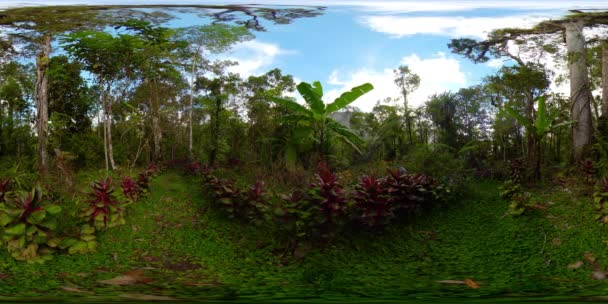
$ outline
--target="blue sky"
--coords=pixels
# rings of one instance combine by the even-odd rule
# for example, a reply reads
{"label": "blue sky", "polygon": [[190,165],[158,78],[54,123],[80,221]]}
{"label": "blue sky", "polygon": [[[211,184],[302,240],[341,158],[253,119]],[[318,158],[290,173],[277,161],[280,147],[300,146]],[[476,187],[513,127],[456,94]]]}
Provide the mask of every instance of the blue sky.
{"label": "blue sky", "polygon": [[[363,110],[369,111],[380,98],[400,96],[393,82],[392,70],[402,64],[406,64],[421,77],[421,87],[411,95],[411,104],[420,105],[432,94],[477,84],[487,75],[495,72],[504,62],[500,60],[494,60],[484,64],[474,64],[459,56],[450,53],[447,44],[451,38],[461,37],[484,38],[486,33],[496,28],[509,27],[526,27],[548,18],[558,18],[572,8],[583,9],[604,8],[608,6],[605,1],[429,1],[323,1],[319,0],[299,1],[283,1],[268,0],[246,2],[271,5],[276,4],[300,4],[329,6],[324,14],[318,17],[299,19],[289,25],[271,25],[266,23],[268,31],[256,33],[256,39],[236,46],[233,50],[220,56],[236,60],[241,64],[233,69],[243,76],[256,75],[277,67],[299,80],[308,81],[320,80],[324,85],[327,98],[331,100],[345,90],[365,82],[371,83],[377,88],[353,104]],[[21,5],[54,4],[79,4],[83,2],[70,0],[42,1],[24,1]],[[191,15],[181,15],[182,19],[172,24],[196,24],[204,21]],[[119,0],[105,0],[87,4],[125,4]],[[0,8],[15,4],[15,0],[0,0]],[[213,4],[238,4],[238,1],[215,1],[204,1]],[[202,3],[199,1],[177,1],[169,2],[175,4]],[[139,3],[163,4],[167,1],[139,1]],[[135,4],[137,0],[127,2]]]}

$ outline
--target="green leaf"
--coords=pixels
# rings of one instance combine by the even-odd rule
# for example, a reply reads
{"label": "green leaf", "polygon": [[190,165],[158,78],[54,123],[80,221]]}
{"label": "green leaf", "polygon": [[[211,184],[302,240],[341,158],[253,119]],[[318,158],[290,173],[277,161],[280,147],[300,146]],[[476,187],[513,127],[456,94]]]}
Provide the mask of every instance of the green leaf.
{"label": "green leaf", "polygon": [[13,218],[7,214],[5,213],[0,213],[0,227],[3,227],[7,225],[8,224],[13,221]]}
{"label": "green leaf", "polygon": [[45,219],[46,215],[46,211],[43,209],[42,209],[31,213],[27,220],[29,223],[34,224],[39,224]]}
{"label": "green leaf", "polygon": [[353,88],[349,91],[344,93],[333,102],[326,107],[326,113],[331,113],[341,109],[353,102],[360,97],[370,91],[373,90],[373,86],[369,83],[364,84]]}
{"label": "green leaf", "polygon": [[9,235],[17,235],[24,234],[26,229],[26,225],[23,223],[19,223],[8,227],[4,230],[5,233]]}
{"label": "green leaf", "polygon": [[52,205],[45,207],[45,209],[49,214],[54,215],[59,214],[61,212],[62,208],[60,206],[56,205]]}
{"label": "green leaf", "polygon": [[87,224],[86,224],[81,227],[81,234],[94,234],[95,232],[95,228]]}
{"label": "green leaf", "polygon": [[271,100],[275,103],[283,106],[295,112],[308,116],[313,116],[312,112],[301,105],[294,100],[287,99],[275,97],[271,97]]}
{"label": "green leaf", "polygon": [[527,118],[522,115],[517,111],[509,106],[510,105],[505,105],[505,109],[509,115],[510,115],[514,118],[522,125],[526,128],[527,132],[534,133],[536,133],[535,128],[531,121]]}
{"label": "green leaf", "polygon": [[297,89],[300,94],[308,105],[314,114],[321,115],[325,113],[325,106],[322,100],[322,88],[320,82],[316,81],[313,88],[309,83],[303,82],[297,85]]}

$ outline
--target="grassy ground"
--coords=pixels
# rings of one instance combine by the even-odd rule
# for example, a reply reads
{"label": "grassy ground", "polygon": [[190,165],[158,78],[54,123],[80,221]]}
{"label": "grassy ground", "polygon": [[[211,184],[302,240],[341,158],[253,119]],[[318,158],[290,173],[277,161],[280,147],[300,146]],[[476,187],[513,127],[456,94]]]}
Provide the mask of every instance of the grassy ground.
{"label": "grassy ground", "polygon": [[[244,299],[249,300],[323,298],[328,300],[395,299],[434,299],[438,297],[495,298],[522,296],[602,295],[608,293],[608,280],[595,280],[590,277],[594,270],[605,270],[603,264],[608,265],[608,229],[593,221],[593,207],[590,198],[559,189],[537,190],[534,197],[546,208],[515,219],[507,215],[507,204],[498,200],[497,183],[481,182],[470,185],[467,196],[458,203],[439,209],[412,224],[400,224],[380,235],[354,231],[329,248],[308,251],[303,258],[288,257],[273,238],[274,232],[248,225],[231,222],[209,207],[203,198],[197,179],[167,173],[153,180],[149,197],[129,207],[126,225],[105,232],[100,239],[100,245],[96,253],[85,255],[60,255],[43,265],[30,265],[12,260],[4,251],[0,251],[0,299],[28,298],[90,300]],[[438,280],[464,280],[468,278],[480,283],[480,289],[472,289],[460,284],[439,284]],[[101,281],[125,279],[125,272],[130,280],[124,285],[106,284]],[[580,268],[573,270],[567,266],[578,261],[584,262]]]}

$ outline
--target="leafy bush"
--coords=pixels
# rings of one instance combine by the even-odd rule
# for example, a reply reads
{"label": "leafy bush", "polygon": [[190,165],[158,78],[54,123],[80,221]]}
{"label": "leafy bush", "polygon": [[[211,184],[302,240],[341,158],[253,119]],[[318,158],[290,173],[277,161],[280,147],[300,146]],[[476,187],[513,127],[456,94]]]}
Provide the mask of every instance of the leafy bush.
{"label": "leafy bush", "polygon": [[346,211],[347,201],[344,187],[339,182],[336,174],[331,172],[325,163],[320,163],[318,172],[315,176],[315,181],[310,184],[308,193],[312,202],[320,207],[320,209],[327,223],[336,223],[341,220]]}
{"label": "leafy bush", "polygon": [[147,172],[143,172],[138,175],[137,186],[139,187],[140,191],[145,192],[149,191],[149,180],[150,178],[148,173]]}
{"label": "leafy bush", "polygon": [[443,186],[431,177],[423,174],[409,174],[402,168],[398,170],[388,170],[390,177],[388,180],[388,191],[390,195],[390,202],[394,207],[396,211],[408,213],[412,213],[426,207],[425,205],[434,202],[439,202],[442,198]]}
{"label": "leafy bush", "polygon": [[378,226],[387,225],[394,216],[393,207],[390,196],[387,180],[383,178],[378,179],[372,176],[363,176],[360,180],[352,194],[352,198],[354,202],[354,206],[355,218],[359,221],[371,227]]}
{"label": "leafy bush", "polygon": [[87,206],[81,215],[88,219],[88,223],[92,226],[99,229],[107,228],[125,224],[124,215],[124,209],[119,206],[120,204],[113,193],[112,180],[109,176],[104,180],[95,182],[91,185],[92,191],[88,195]]}
{"label": "leafy bush", "polygon": [[7,248],[13,258],[31,263],[37,262],[41,263],[52,258],[52,250],[46,245],[57,228],[57,224],[55,216],[61,211],[61,207],[54,205],[49,205],[43,206],[43,193],[37,187],[30,192],[13,193],[7,197],[5,204],[0,209],[0,227],[3,227],[4,232],[3,239],[6,242]]}
{"label": "leafy bush", "polygon": [[421,174],[408,174],[403,170],[389,171],[390,177],[377,178],[370,176],[362,176],[351,191],[347,191],[336,173],[330,171],[325,163],[321,163],[312,181],[306,189],[296,189],[289,193],[273,197],[267,193],[263,182],[259,181],[247,188],[238,186],[231,178],[218,178],[210,167],[202,166],[201,170],[204,186],[214,202],[223,208],[230,218],[244,219],[257,224],[273,219],[279,224],[280,229],[287,233],[288,241],[305,242],[327,242],[339,233],[341,229],[354,220],[370,227],[386,226],[391,220],[400,215],[410,215],[415,211],[422,210],[444,200],[448,192],[441,183],[427,175]]}
{"label": "leafy bush", "polygon": [[198,175],[201,171],[201,164],[198,162],[192,162],[188,164],[186,168],[187,173],[191,175]]}
{"label": "leafy bush", "polygon": [[594,201],[596,205],[596,209],[599,213],[595,218],[604,224],[608,224],[608,210],[606,204],[608,201],[608,178],[604,177],[598,181],[595,187],[594,196]]}
{"label": "leafy bush", "polygon": [[593,184],[595,180],[596,174],[597,172],[595,164],[592,160],[587,159],[585,160],[581,160],[580,163],[580,168],[583,173],[585,177],[585,181],[588,183]]}
{"label": "leafy bush", "polygon": [[5,198],[7,193],[10,189],[10,184],[11,186],[10,179],[0,179],[0,204],[5,202]]}
{"label": "leafy bush", "polygon": [[138,185],[131,177],[127,176],[122,179],[121,183],[121,187],[123,191],[124,196],[132,201],[136,201],[141,194],[141,190]]}
{"label": "leafy bush", "polygon": [[525,159],[521,158],[519,159],[515,159],[510,161],[510,180],[516,183],[520,183],[524,178],[524,175],[527,169]]}
{"label": "leafy bush", "polygon": [[63,250],[67,250],[69,254],[76,254],[78,253],[83,254],[87,253],[94,252],[97,246],[96,229],[92,226],[88,224],[85,224],[81,227],[76,229],[75,233],[68,237],[55,238],[49,241],[48,245],[54,248],[58,248]]}

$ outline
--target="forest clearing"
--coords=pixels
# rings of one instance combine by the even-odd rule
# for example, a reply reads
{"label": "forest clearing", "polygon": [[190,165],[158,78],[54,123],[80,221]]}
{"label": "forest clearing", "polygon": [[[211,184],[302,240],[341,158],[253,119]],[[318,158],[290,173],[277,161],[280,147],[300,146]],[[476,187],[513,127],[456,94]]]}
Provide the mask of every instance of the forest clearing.
{"label": "forest clearing", "polygon": [[0,6],[0,301],[131,302],[165,301],[477,303],[605,301],[608,295],[608,47],[608,12],[597,3],[528,2],[451,4],[437,0],[430,4],[403,1],[278,4],[268,2],[244,5],[227,1],[217,4],[124,4],[116,0],[82,7],[65,2]]}

